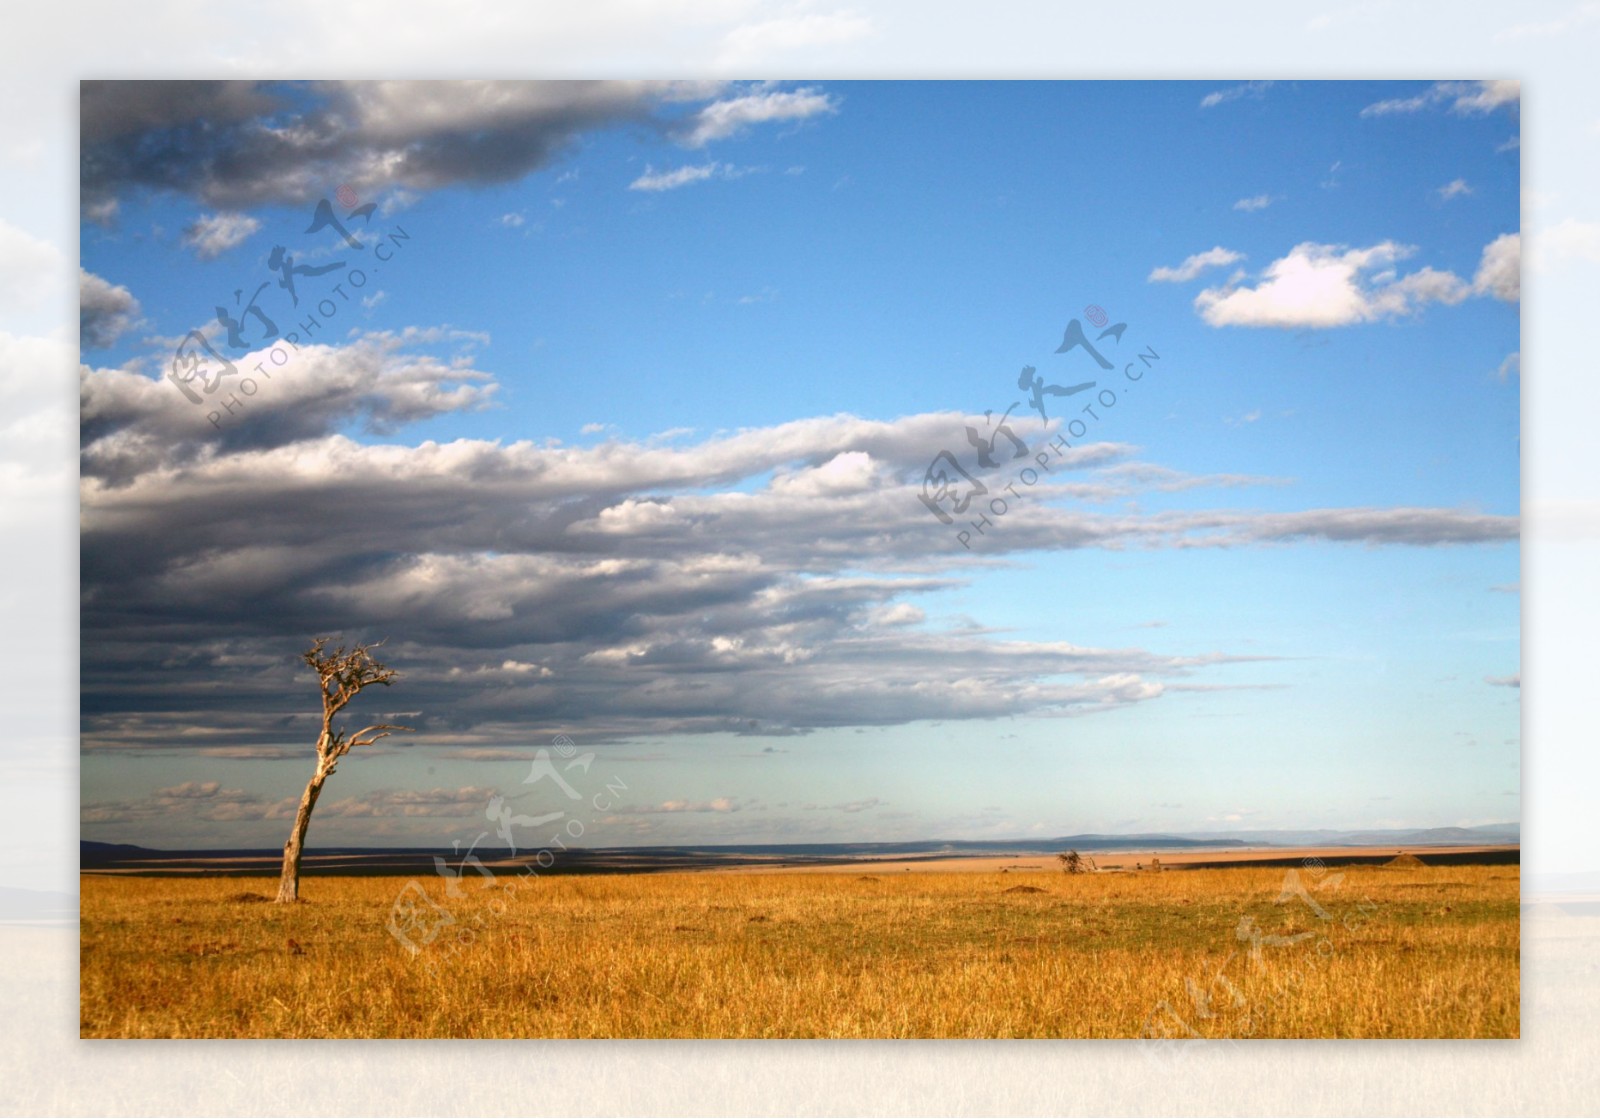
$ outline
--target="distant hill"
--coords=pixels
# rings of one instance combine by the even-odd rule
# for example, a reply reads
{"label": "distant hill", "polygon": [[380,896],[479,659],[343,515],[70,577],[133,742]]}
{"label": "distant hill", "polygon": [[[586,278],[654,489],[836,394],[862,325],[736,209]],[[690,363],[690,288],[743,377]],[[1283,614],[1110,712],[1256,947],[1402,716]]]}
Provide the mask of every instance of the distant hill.
{"label": "distant hill", "polygon": [[148,857],[160,853],[152,849],[127,844],[80,840],[80,866],[97,866],[124,860]]}

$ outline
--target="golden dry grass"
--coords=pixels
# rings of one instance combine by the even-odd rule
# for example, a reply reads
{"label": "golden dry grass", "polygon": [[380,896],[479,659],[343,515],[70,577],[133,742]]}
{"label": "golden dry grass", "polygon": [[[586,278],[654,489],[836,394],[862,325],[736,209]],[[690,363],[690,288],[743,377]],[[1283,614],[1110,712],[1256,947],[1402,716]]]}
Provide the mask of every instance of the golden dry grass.
{"label": "golden dry grass", "polygon": [[490,890],[473,883],[448,900],[437,878],[422,884],[455,920],[414,955],[385,928],[403,878],[307,878],[298,907],[230,899],[245,891],[272,892],[264,880],[82,877],[81,1030],[84,1037],[1136,1037],[1144,1034],[1221,1037],[1517,1037],[1519,1032],[1519,881],[1516,867],[1355,868],[1300,880],[1326,917],[1296,896],[1280,902],[1284,870],[1243,866],[1153,874],[680,874],[502,879]]}

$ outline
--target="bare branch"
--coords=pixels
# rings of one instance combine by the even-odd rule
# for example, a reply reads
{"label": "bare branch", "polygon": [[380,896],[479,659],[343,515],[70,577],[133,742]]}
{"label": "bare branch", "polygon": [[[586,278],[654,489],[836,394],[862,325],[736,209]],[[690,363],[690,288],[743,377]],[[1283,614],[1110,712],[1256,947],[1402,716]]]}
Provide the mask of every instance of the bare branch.
{"label": "bare branch", "polygon": [[[414,729],[403,725],[380,724],[365,728],[347,739],[341,749],[341,754],[349,751],[351,748],[370,745],[396,731],[410,731]],[[372,737],[362,737],[368,735]]]}

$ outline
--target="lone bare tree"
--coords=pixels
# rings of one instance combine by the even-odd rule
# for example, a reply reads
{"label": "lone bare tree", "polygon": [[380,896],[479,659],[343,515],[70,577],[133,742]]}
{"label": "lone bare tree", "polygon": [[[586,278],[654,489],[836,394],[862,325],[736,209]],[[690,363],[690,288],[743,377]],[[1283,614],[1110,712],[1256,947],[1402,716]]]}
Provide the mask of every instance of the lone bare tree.
{"label": "lone bare tree", "polygon": [[333,718],[365,688],[373,684],[389,686],[398,674],[373,658],[370,645],[358,644],[347,651],[343,645],[328,651],[329,638],[318,638],[301,657],[318,676],[323,710],[321,729],[316,745],[317,765],[299,803],[293,828],[285,845],[277,903],[296,903],[304,841],[313,810],[325,781],[333,773],[340,758],[354,747],[369,745],[395,731],[412,728],[380,723],[351,734],[333,728]]}

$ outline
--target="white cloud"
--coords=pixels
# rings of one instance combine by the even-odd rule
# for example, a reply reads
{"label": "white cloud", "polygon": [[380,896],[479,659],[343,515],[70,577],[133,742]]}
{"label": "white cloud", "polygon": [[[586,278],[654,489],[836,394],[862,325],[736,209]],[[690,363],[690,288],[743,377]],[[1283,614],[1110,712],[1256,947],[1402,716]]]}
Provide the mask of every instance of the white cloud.
{"label": "white cloud", "polygon": [[1437,270],[1428,265],[1375,291],[1373,302],[1381,316],[1409,314],[1423,304],[1437,302],[1451,305],[1461,302],[1473,291],[1462,279],[1451,272]]}
{"label": "white cloud", "polygon": [[226,251],[242,243],[261,228],[259,219],[241,213],[223,212],[211,215],[202,215],[186,228],[183,239],[184,245],[193,249],[201,259],[214,259]]}
{"label": "white cloud", "polygon": [[1503,382],[1513,375],[1520,377],[1521,373],[1520,350],[1507,355],[1497,370],[1497,379]]}
{"label": "white cloud", "polygon": [[1459,113],[1487,113],[1506,105],[1516,105],[1520,103],[1520,82],[1515,80],[1478,81],[1475,88],[1457,97],[1452,106],[1453,110]]}
{"label": "white cloud", "polygon": [[1200,108],[1209,108],[1236,100],[1246,96],[1260,96],[1275,83],[1271,81],[1253,81],[1207,94],[1200,102]]}
{"label": "white cloud", "polygon": [[1436,82],[1422,93],[1412,97],[1385,100],[1367,106],[1360,112],[1363,117],[1417,112],[1427,109],[1448,105],[1451,111],[1465,115],[1490,113],[1503,106],[1516,106],[1520,100],[1520,82],[1513,80],[1491,80],[1470,82]]}
{"label": "white cloud", "polygon": [[1259,211],[1268,207],[1274,200],[1270,194],[1260,194],[1255,196],[1240,199],[1233,206],[1234,210],[1249,212]]}
{"label": "white cloud", "polygon": [[498,791],[492,788],[467,786],[450,789],[437,787],[431,790],[380,790],[356,796],[351,796],[319,806],[319,815],[326,817],[440,817],[463,818],[479,815]]}
{"label": "white cloud", "polygon": [[120,208],[119,200],[115,198],[101,198],[93,201],[86,200],[83,206],[83,212],[85,219],[103,227],[111,227],[116,221]]}
{"label": "white cloud", "polygon": [[1243,254],[1217,246],[1207,251],[1189,256],[1177,267],[1160,266],[1152,270],[1148,278],[1150,282],[1185,282],[1193,279],[1208,268],[1228,265],[1243,259]]}
{"label": "white cloud", "polygon": [[1518,302],[1520,298],[1520,234],[1511,233],[1501,235],[1484,248],[1473,286],[1475,293],[1489,295],[1507,302]]}
{"label": "white cloud", "polygon": [[822,93],[811,87],[791,91],[763,90],[713,102],[697,112],[680,138],[685,147],[699,148],[710,142],[734,136],[751,125],[776,121],[794,121],[837,111],[837,101],[830,95]]}
{"label": "white cloud", "polygon": [[645,172],[628,185],[630,190],[647,191],[664,191],[707,180],[717,174],[721,165],[715,162],[702,165],[688,165],[669,171],[656,172],[653,167],[647,165]]}
{"label": "white cloud", "polygon": [[525,215],[520,212],[511,212],[502,215],[499,220],[502,225],[512,228],[517,228],[523,226],[526,221]]}
{"label": "white cloud", "polygon": [[[1491,287],[1475,288],[1451,272],[1425,267],[1400,278],[1392,265],[1415,250],[1391,241],[1359,249],[1305,242],[1268,266],[1254,286],[1233,283],[1204,290],[1194,300],[1204,320],[1213,326],[1294,327],[1326,328],[1407,315],[1428,303],[1457,304],[1476,291],[1499,290]],[[1504,280],[1497,273],[1489,284]]]}
{"label": "white cloud", "polygon": [[1454,198],[1474,194],[1473,189],[1462,179],[1458,178],[1438,189],[1436,193],[1440,196],[1442,201],[1448,201]]}
{"label": "white cloud", "polygon": [[882,486],[885,480],[882,472],[869,453],[862,451],[851,451],[838,454],[822,465],[775,475],[771,484],[772,492],[805,497],[819,497],[867,492]]}
{"label": "white cloud", "polygon": [[725,813],[736,812],[753,806],[750,800],[723,796],[706,801],[692,801],[684,799],[669,800],[658,804],[639,806],[623,806],[616,809],[618,815],[645,815],[691,813]]}
{"label": "white cloud", "polygon": [[1376,116],[1419,111],[1437,103],[1439,99],[1430,92],[1410,98],[1385,100],[1368,105],[1361,112],[1361,116]]}
{"label": "white cloud", "polygon": [[397,187],[386,190],[378,209],[379,214],[386,217],[409,208],[417,202],[420,197],[418,193]]}
{"label": "white cloud", "polygon": [[890,803],[876,797],[872,797],[846,802],[827,804],[808,803],[801,805],[802,810],[815,811],[835,811],[853,814],[885,806]]}

